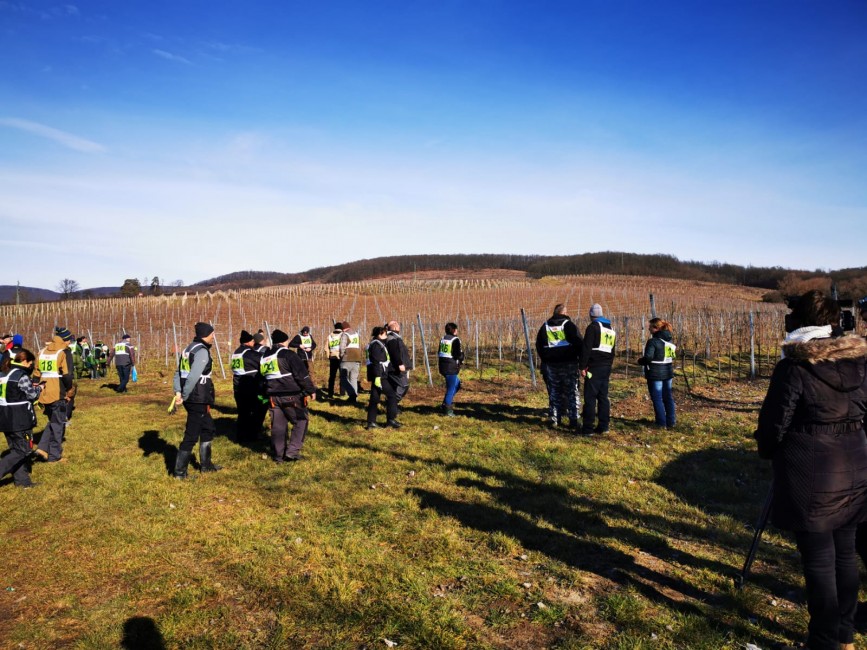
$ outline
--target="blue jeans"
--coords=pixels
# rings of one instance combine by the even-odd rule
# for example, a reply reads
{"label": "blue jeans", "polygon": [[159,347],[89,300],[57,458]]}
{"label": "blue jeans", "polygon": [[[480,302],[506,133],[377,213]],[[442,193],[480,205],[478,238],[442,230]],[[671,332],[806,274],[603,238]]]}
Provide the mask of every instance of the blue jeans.
{"label": "blue jeans", "polygon": [[461,382],[458,374],[451,374],[449,375],[444,375],[446,386],[446,391],[443,403],[446,407],[451,407],[456,393],[461,388]]}
{"label": "blue jeans", "polygon": [[655,380],[647,379],[649,394],[653,405],[655,416],[655,424],[659,426],[673,427],[676,423],[675,406],[672,390],[672,379],[662,380]]}

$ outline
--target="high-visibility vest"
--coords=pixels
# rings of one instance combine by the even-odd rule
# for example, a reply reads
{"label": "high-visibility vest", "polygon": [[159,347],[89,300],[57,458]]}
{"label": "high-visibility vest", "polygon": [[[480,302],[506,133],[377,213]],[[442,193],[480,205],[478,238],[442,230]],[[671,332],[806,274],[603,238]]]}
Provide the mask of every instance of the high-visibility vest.
{"label": "high-visibility vest", "polygon": [[616,335],[615,331],[599,322],[600,330],[600,342],[598,346],[591,349],[593,350],[608,353],[612,353],[616,340]]}
{"label": "high-visibility vest", "polygon": [[58,359],[60,352],[49,354],[44,351],[39,352],[38,367],[42,378],[60,378],[59,369],[59,364]]}
{"label": "high-visibility vest", "polygon": [[[201,343],[192,343],[182,352],[179,363],[179,372],[181,380],[186,380],[190,373],[191,368],[190,357],[195,350],[205,346]],[[198,382],[204,384],[211,376],[211,372],[203,372]]]}
{"label": "high-visibility vest", "polygon": [[676,357],[676,346],[672,343],[667,341],[663,341],[665,347],[664,350],[664,359],[661,361],[657,361],[655,360],[650,363],[657,364],[673,364]]}
{"label": "high-visibility vest", "polygon": [[129,344],[121,342],[114,345],[114,353],[116,357],[124,355],[129,356],[129,353],[127,348]]}
{"label": "high-visibility vest", "polygon": [[311,336],[307,336],[301,335],[300,338],[301,342],[301,346],[304,347],[308,348],[312,347],[313,340]]}
{"label": "high-visibility vest", "polygon": [[452,335],[446,335],[441,340],[439,346],[438,357],[452,359],[453,357],[452,350],[454,341],[459,339],[459,337]]}
{"label": "high-visibility vest", "polygon": [[25,372],[20,366],[15,365],[8,373],[0,374],[0,431],[20,431],[29,429],[36,425],[36,418],[32,403],[26,397],[18,387],[18,381]]}
{"label": "high-visibility vest", "polygon": [[347,336],[349,340],[348,344],[346,345],[346,349],[360,349],[360,337],[357,331],[355,332],[344,332]]}
{"label": "high-visibility vest", "polygon": [[268,380],[278,379],[285,377],[292,376],[291,372],[285,373],[281,373],[279,367],[278,356],[282,348],[278,348],[273,354],[267,356],[263,356],[260,363],[260,373]]}
{"label": "high-visibility vest", "polygon": [[557,326],[552,326],[545,322],[547,342],[547,347],[552,348],[569,346],[572,344],[566,339],[565,328],[565,324],[570,321],[566,321],[562,324]]}
{"label": "high-visibility vest", "polygon": [[330,333],[327,338],[327,344],[329,355],[329,357],[337,358],[339,355],[339,350],[341,334],[339,333]]}
{"label": "high-visibility vest", "polygon": [[231,355],[231,367],[233,375],[240,376],[252,374],[255,374],[259,371],[255,370],[246,371],[244,364],[244,354],[250,351],[250,347],[240,353]]}
{"label": "high-visibility vest", "polygon": [[371,346],[375,343],[379,344],[383,349],[386,356],[386,360],[382,362],[379,362],[382,367],[383,371],[387,370],[390,364],[390,356],[387,348],[383,342],[378,339],[373,339],[368,345],[365,350],[366,354],[366,365],[371,365],[370,354],[370,350]]}

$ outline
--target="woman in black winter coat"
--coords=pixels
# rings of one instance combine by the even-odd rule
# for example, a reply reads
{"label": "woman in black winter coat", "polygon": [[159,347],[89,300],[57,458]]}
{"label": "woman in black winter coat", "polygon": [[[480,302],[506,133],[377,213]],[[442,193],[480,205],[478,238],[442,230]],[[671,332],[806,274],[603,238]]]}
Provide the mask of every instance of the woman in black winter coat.
{"label": "woman in black winter coat", "polygon": [[859,580],[855,540],[856,526],[867,518],[867,438],[864,431],[864,417],[867,410],[867,341],[857,336],[843,336],[839,326],[839,305],[816,290],[802,295],[794,307],[790,330],[783,347],[784,358],[776,365],[759,417],[756,436],[760,456],[773,461],[774,495],[771,520],[777,528],[793,531],[802,559],[810,618],[807,646],[810,650],[852,649]]}

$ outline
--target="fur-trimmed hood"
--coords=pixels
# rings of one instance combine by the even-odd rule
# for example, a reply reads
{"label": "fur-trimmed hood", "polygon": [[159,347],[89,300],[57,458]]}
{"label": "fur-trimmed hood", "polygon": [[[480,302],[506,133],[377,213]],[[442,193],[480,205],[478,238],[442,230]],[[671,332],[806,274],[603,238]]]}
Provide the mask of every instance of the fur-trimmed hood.
{"label": "fur-trimmed hood", "polygon": [[859,336],[840,336],[842,337],[821,338],[783,345],[785,357],[795,363],[803,363],[811,374],[838,391],[849,392],[858,388],[863,384],[867,370],[867,340]]}
{"label": "fur-trimmed hood", "polygon": [[855,359],[863,357],[867,362],[867,340],[859,336],[840,336],[842,337],[820,338],[807,341],[784,344],[783,349],[785,357],[798,361],[805,361],[811,364],[827,361],[833,362],[848,359]]}

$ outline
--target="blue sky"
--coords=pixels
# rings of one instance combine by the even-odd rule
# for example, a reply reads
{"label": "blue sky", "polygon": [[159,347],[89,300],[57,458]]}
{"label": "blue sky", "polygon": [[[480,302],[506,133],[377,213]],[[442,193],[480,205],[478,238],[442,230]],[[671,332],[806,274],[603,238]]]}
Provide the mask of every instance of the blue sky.
{"label": "blue sky", "polygon": [[0,220],[5,263],[0,282],[53,288],[65,276],[85,286],[119,285],[127,277],[158,277],[190,283],[239,269],[298,271],[370,257],[414,253],[494,253],[565,254],[604,250],[673,254],[679,258],[813,269],[863,266],[867,225],[867,2],[490,2],[298,2],[104,1],[63,3],[0,0]]}

